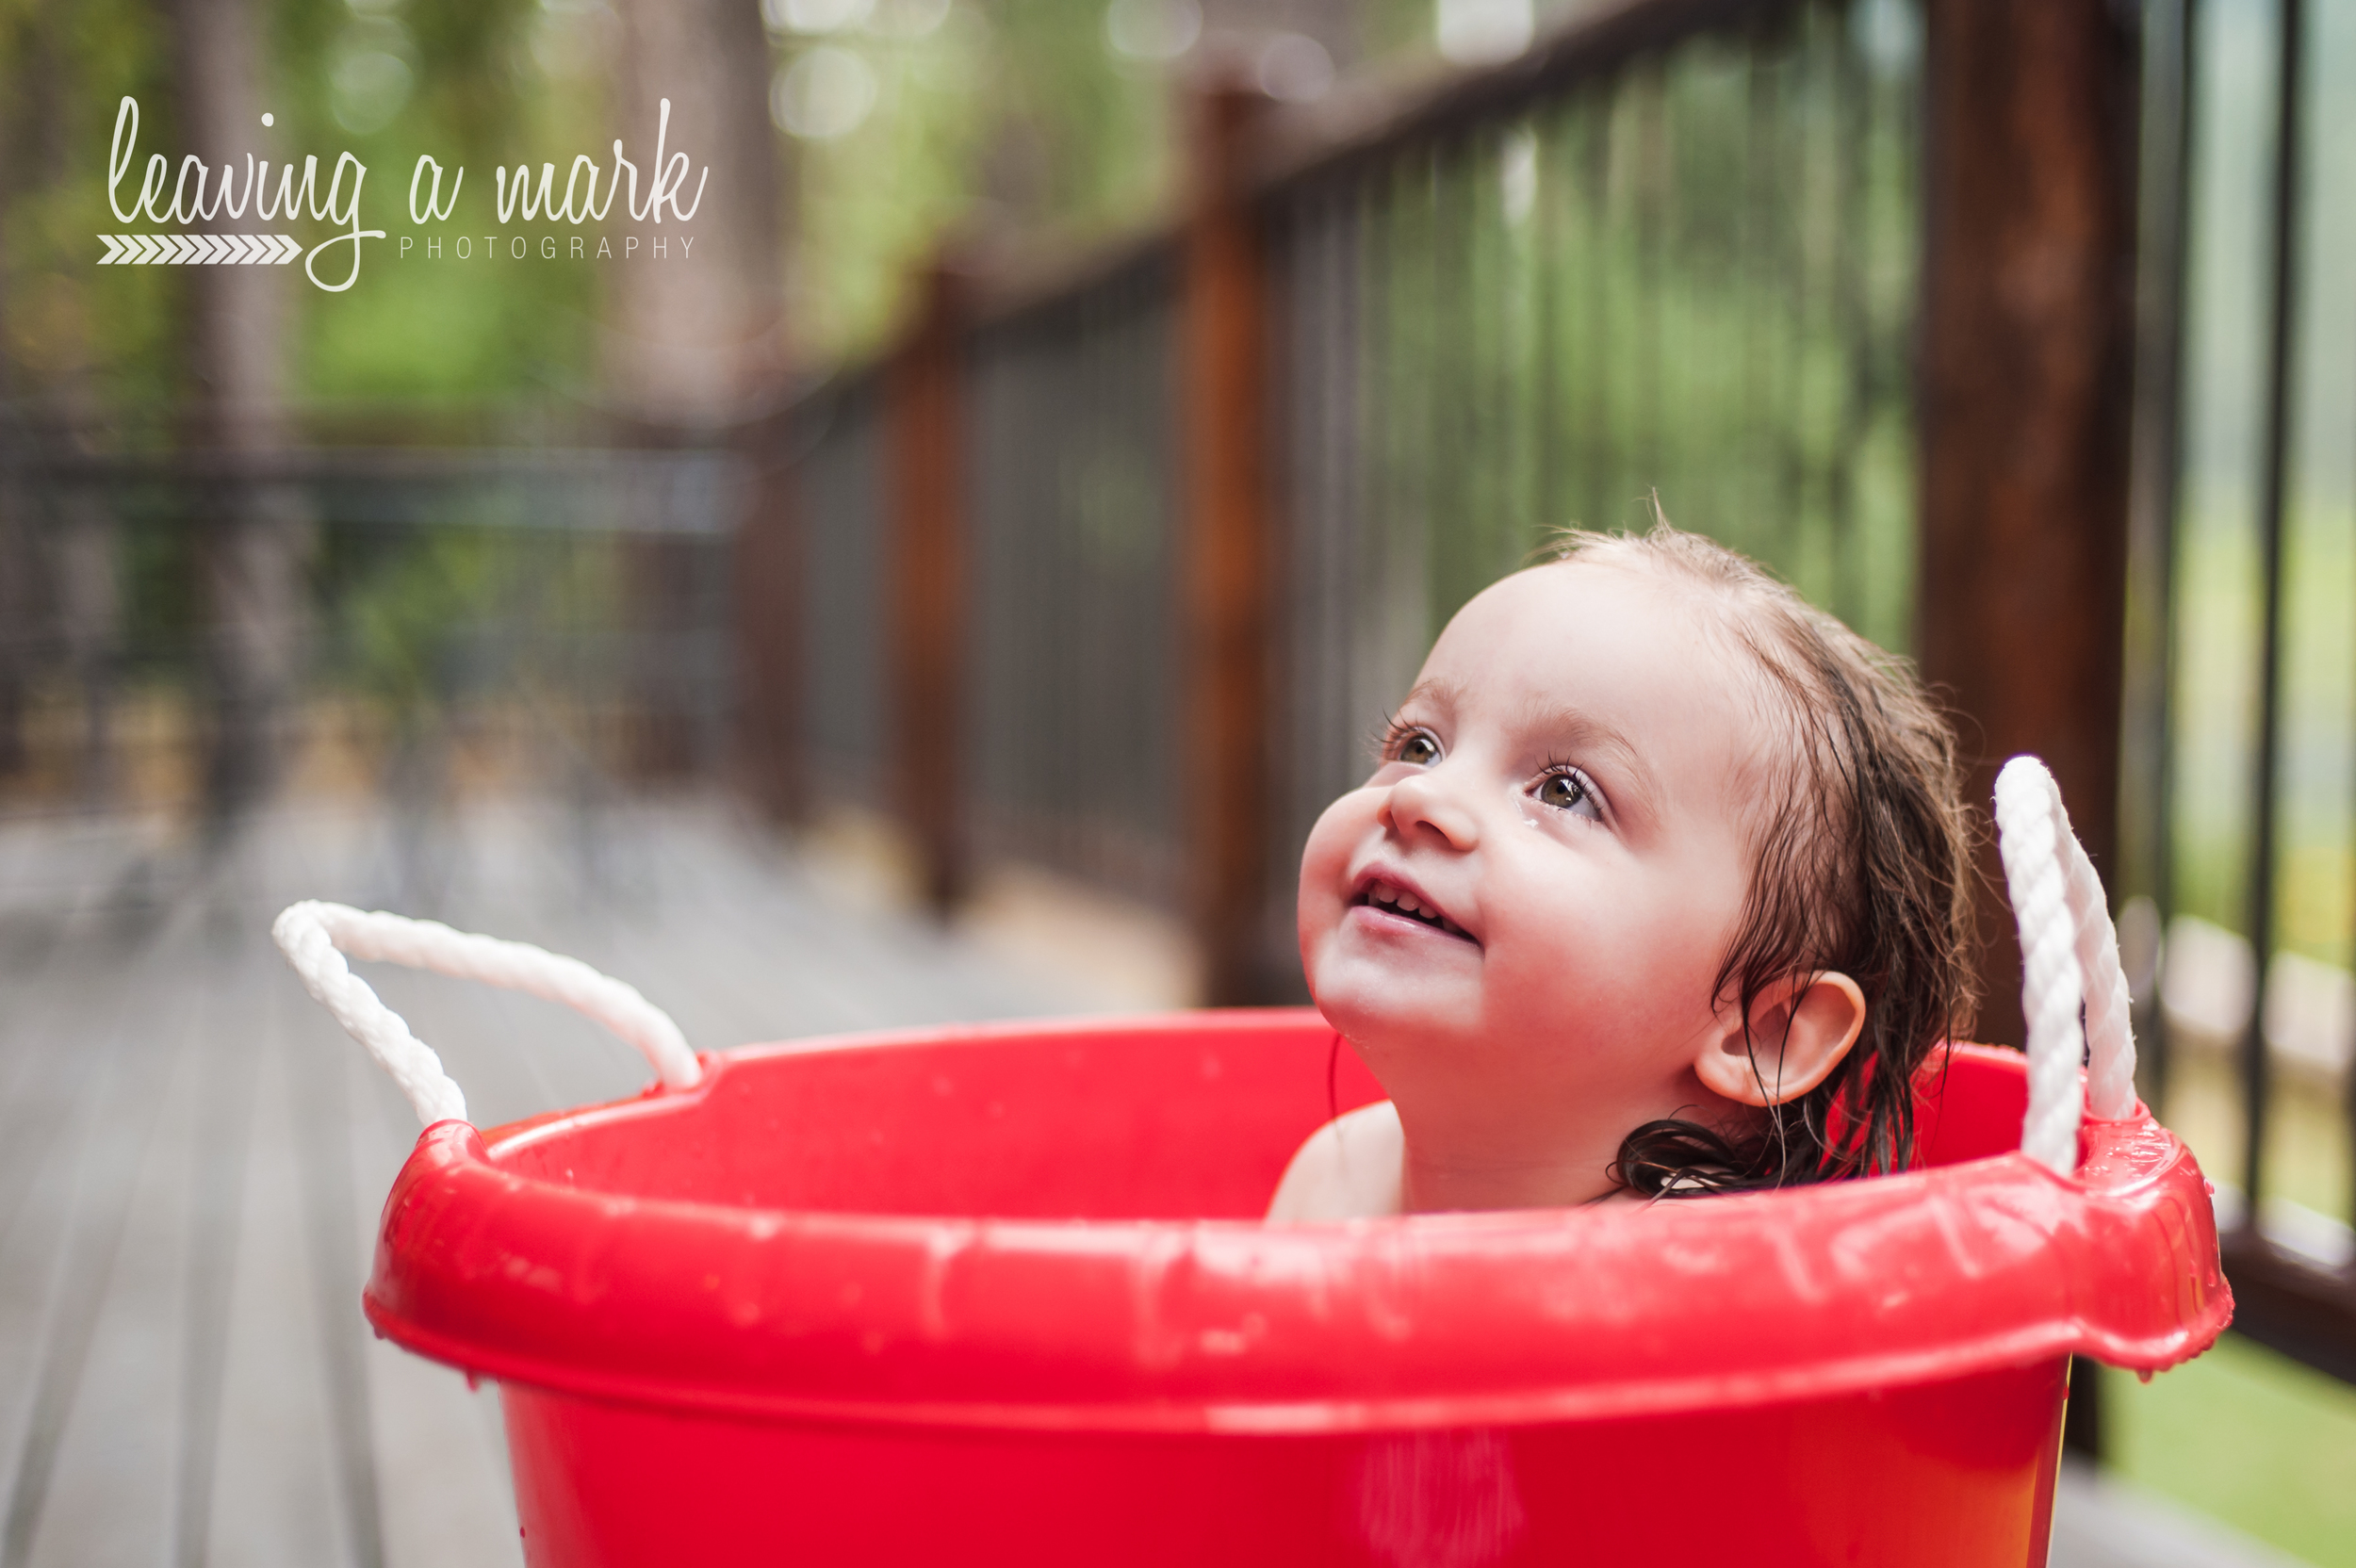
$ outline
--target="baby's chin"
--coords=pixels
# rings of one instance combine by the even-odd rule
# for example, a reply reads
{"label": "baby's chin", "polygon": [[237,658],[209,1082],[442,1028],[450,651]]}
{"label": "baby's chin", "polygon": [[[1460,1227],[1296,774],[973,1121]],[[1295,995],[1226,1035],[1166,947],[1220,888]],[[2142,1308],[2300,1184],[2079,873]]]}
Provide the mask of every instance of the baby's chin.
{"label": "baby's chin", "polygon": [[1366,1054],[1376,1054],[1393,1048],[1451,1036],[1468,1027],[1479,1016],[1479,997],[1438,977],[1402,974],[1354,956],[1307,965],[1312,998],[1327,1021]]}

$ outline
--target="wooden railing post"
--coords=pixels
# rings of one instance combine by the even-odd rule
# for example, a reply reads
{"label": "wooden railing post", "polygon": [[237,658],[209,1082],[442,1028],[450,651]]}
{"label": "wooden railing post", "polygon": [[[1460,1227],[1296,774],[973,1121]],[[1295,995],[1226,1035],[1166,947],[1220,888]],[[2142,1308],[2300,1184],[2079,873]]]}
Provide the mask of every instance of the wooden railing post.
{"label": "wooden railing post", "polygon": [[924,900],[945,917],[967,892],[971,873],[961,671],[967,653],[964,417],[961,374],[966,292],[961,276],[943,262],[925,273],[917,321],[887,372],[889,659],[892,705],[892,770],[896,812],[920,851]]}
{"label": "wooden railing post", "polygon": [[[2049,763],[2098,870],[2115,878],[2135,311],[2137,53],[2125,10],[2107,0],[1933,0],[1928,9],[1924,191],[1927,223],[1921,327],[1919,649],[1922,673],[1960,712],[1972,802],[1987,809],[1996,769],[2013,753],[2035,752]],[[2021,1040],[2020,961],[1991,835],[1983,848],[1981,922],[1982,1039]]]}
{"label": "wooden railing post", "polygon": [[[2108,0],[1930,0],[1926,56],[1925,243],[1922,324],[1918,645],[1923,675],[1961,711],[1971,800],[1987,808],[1996,769],[2013,753],[2035,752],[2051,766],[2096,867],[2116,885],[2135,331],[2137,51],[2124,10]],[[1979,1039],[2022,1041],[2020,956],[1991,833],[1981,847]],[[2102,1413],[2090,1363],[2072,1362],[2065,1445],[2099,1458]]]}
{"label": "wooden railing post", "polygon": [[1214,1006],[1269,1001],[1271,987],[1262,943],[1271,816],[1268,746],[1271,537],[1268,479],[1267,301],[1261,236],[1245,190],[1245,158],[1251,128],[1264,98],[1238,89],[1220,87],[1193,100],[1192,197],[1184,237],[1180,351],[1183,437],[1184,743],[1192,921],[1202,962],[1203,1000]]}

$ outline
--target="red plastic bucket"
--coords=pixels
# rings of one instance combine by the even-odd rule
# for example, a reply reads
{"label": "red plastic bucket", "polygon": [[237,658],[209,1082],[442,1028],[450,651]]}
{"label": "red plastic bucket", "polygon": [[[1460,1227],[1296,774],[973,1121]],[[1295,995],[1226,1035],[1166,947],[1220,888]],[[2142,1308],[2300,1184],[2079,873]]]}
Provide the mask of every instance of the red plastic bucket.
{"label": "red plastic bucket", "polygon": [[[460,1120],[429,1126],[389,1196],[365,1311],[380,1331],[415,1351],[500,1381],[528,1560],[540,1567],[672,1563],[1347,1563],[2043,1564],[2068,1355],[2158,1369],[2200,1352],[2231,1315],[2205,1185],[2188,1152],[2148,1116],[2083,1124],[2079,1171],[2063,1177],[2017,1152],[2027,1096],[2021,1057],[1963,1046],[1924,1087],[1925,1168],[1882,1180],[1704,1200],[1268,1228],[1256,1222],[1291,1152],[1329,1116],[1333,1031],[1307,1011],[902,1033],[710,1054],[695,1086],[481,1133]],[[1344,1050],[1339,1107],[1380,1093]]]}

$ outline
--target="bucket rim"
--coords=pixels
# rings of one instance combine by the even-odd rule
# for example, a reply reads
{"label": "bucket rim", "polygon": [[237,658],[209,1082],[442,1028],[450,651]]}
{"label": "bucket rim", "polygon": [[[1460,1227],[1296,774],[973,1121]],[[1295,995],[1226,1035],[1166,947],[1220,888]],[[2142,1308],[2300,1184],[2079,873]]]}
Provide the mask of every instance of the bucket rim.
{"label": "bucket rim", "polygon": [[[1005,1429],[1296,1433],[1600,1419],[1824,1397],[1956,1378],[2072,1353],[2152,1370],[2199,1354],[2232,1315],[2204,1183],[2188,1150],[2149,1115],[2085,1126],[2081,1172],[2061,1177],[2017,1152],[1855,1183],[1651,1207],[1421,1216],[1274,1230],[1246,1219],[1018,1219],[771,1209],[594,1193],[503,1169],[496,1156],[599,1119],[680,1114],[744,1066],[820,1053],[1056,1036],[1329,1030],[1313,1011],[1271,1010],[875,1032],[719,1052],[698,1087],[552,1114],[480,1135],[460,1121],[427,1128],[389,1197],[365,1311],[384,1337],[470,1372],[593,1398],[732,1417]],[[2021,1072],[2018,1053],[1962,1045],[1949,1058],[1970,1074]],[[1632,1298],[1608,1301],[1563,1284],[1600,1268]],[[728,1275],[716,1295],[679,1282],[699,1257]],[[1739,1354],[1705,1348],[1734,1323]]]}

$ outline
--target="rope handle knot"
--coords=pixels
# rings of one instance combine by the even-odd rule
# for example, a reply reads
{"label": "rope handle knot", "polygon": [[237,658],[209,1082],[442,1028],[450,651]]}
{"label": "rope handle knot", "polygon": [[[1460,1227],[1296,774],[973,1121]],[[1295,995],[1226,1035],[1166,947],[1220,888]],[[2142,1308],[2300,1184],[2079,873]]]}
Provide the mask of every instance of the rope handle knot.
{"label": "rope handle knot", "polygon": [[2023,1152],[2064,1176],[2076,1168],[2078,1129],[2085,1114],[2114,1120],[2134,1116],[2135,1051],[2130,1019],[2131,999],[2102,885],[2072,829],[2056,783],[2041,760],[2024,754],[2005,763],[1995,784],[1995,809],[2001,857],[2020,934],[2030,1093],[2021,1143]]}
{"label": "rope handle knot", "polygon": [[458,931],[445,924],[320,901],[302,901],[284,909],[272,924],[272,937],[309,991],[395,1080],[425,1125],[467,1118],[464,1095],[437,1057],[347,964],[346,957],[386,961],[520,991],[573,1007],[640,1050],[666,1089],[688,1089],[700,1083],[703,1071],[676,1023],[631,987],[574,959],[525,943]]}

